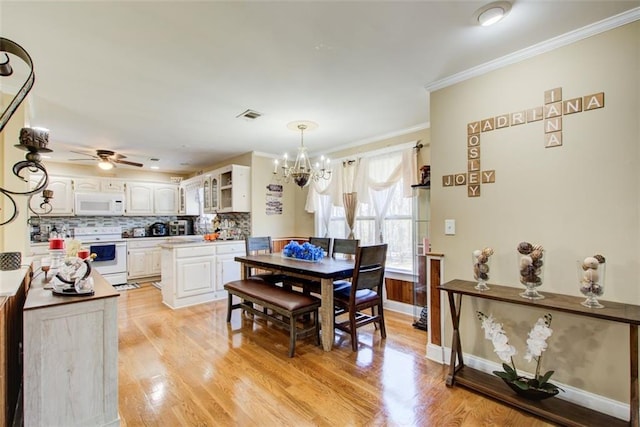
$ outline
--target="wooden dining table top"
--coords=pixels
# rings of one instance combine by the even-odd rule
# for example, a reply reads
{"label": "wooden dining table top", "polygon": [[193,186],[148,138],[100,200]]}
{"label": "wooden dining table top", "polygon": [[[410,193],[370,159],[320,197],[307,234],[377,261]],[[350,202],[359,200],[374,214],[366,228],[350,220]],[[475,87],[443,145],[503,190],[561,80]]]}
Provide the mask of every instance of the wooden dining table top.
{"label": "wooden dining table top", "polygon": [[236,256],[235,261],[256,267],[261,267],[265,269],[273,269],[287,273],[295,273],[321,279],[342,279],[352,277],[354,268],[354,260],[337,259],[326,257],[317,262],[312,262],[288,257],[284,257],[281,253],[275,253],[271,254],[267,254]]}

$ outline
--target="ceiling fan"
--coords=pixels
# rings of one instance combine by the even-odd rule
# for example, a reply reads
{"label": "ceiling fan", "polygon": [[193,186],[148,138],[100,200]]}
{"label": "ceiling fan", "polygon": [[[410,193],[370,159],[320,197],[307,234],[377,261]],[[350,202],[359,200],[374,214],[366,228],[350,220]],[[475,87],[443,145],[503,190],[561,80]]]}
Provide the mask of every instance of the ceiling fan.
{"label": "ceiling fan", "polygon": [[[107,170],[111,169],[117,165],[115,164],[121,164],[138,167],[142,167],[144,164],[123,160],[127,157],[114,151],[98,149],[95,155],[87,153],[72,151],[71,152],[82,155],[89,156],[98,161],[98,166],[102,169]],[[68,159],[71,161],[82,161],[90,159]]]}

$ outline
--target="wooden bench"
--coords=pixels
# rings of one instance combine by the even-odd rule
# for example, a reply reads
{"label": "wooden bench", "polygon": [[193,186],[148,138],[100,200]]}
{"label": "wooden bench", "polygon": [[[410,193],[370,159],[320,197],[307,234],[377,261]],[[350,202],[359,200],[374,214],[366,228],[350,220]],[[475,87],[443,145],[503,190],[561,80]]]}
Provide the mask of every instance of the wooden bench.
{"label": "wooden bench", "polygon": [[[232,310],[240,308],[255,315],[266,319],[288,330],[290,334],[289,347],[289,357],[293,357],[297,338],[303,338],[311,335],[315,336],[315,343],[319,346],[319,323],[318,312],[321,302],[318,298],[308,295],[274,286],[258,279],[245,279],[226,283],[223,288],[228,291],[228,297],[227,322],[230,322]],[[313,313],[313,321],[311,325],[298,328],[297,320],[299,316]],[[234,305],[232,300],[234,295],[242,299],[240,303]],[[257,310],[252,304],[263,306],[264,310]]]}

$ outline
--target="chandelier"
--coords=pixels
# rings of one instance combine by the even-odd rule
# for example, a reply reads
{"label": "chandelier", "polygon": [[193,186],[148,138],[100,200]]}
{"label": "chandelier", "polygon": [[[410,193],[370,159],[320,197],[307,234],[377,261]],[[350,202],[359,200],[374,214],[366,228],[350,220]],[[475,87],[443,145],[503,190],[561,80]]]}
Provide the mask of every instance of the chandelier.
{"label": "chandelier", "polygon": [[[332,171],[327,168],[331,160],[322,155],[319,161],[313,167],[310,161],[306,147],[304,145],[304,130],[314,130],[318,126],[315,122],[304,122],[293,122],[288,124],[287,127],[292,130],[299,129],[301,136],[301,143],[294,162],[290,166],[288,156],[285,152],[282,162],[281,171],[282,178],[285,183],[293,182],[301,188],[307,186],[312,180],[317,181],[320,179],[329,179]],[[274,160],[274,175],[278,175],[279,160]]]}

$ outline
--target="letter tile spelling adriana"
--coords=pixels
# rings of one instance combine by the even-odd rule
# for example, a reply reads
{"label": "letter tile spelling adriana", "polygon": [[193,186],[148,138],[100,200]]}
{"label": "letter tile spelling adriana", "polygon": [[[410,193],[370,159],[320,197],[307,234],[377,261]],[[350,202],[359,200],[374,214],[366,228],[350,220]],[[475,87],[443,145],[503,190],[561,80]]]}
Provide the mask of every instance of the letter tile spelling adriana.
{"label": "letter tile spelling adriana", "polygon": [[443,187],[460,186],[467,186],[467,197],[479,197],[481,193],[481,185],[495,182],[496,170],[481,170],[481,134],[516,126],[542,121],[544,132],[544,148],[560,147],[563,143],[562,127],[563,117],[604,107],[604,91],[567,100],[562,100],[562,87],[544,91],[544,106],[537,106],[524,110],[496,116],[473,122],[467,124],[467,172],[443,175],[442,182]]}

